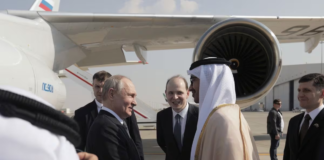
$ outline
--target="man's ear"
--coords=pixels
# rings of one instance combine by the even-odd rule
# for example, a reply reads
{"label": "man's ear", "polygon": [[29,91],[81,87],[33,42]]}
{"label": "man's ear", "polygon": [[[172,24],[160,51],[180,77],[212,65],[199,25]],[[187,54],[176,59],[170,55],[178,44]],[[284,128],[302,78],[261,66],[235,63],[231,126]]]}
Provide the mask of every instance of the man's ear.
{"label": "man's ear", "polygon": [[113,88],[110,88],[108,91],[108,99],[113,100],[115,96],[115,93]]}
{"label": "man's ear", "polygon": [[168,102],[167,97],[167,90],[165,90],[165,92],[164,97],[166,102]]}

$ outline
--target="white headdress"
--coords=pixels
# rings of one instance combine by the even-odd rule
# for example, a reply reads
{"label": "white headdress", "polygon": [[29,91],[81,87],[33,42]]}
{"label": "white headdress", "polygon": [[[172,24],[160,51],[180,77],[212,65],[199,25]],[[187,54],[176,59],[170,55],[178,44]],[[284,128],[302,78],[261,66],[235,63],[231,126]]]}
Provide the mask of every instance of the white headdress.
{"label": "white headdress", "polygon": [[199,98],[199,115],[196,133],[194,139],[192,146],[191,155],[191,159],[193,160],[195,153],[198,140],[200,134],[203,126],[207,118],[212,110],[218,106],[222,104],[235,104],[236,100],[235,85],[233,75],[230,68],[226,64],[222,63],[223,59],[213,59],[215,60],[210,59],[206,60],[206,59],[198,62],[192,65],[192,69],[188,71],[188,75],[193,75],[200,79]]}
{"label": "white headdress", "polygon": [[[53,133],[49,130],[45,129],[47,126],[43,127],[39,127],[38,122],[46,120],[50,120],[51,117],[46,115],[47,112],[57,116],[59,112],[54,110],[54,107],[46,101],[30,92],[15,87],[7,86],[0,86],[0,127],[3,132],[0,132],[0,151],[1,159],[9,159],[16,160],[20,159],[29,160],[41,159],[52,160],[78,160],[79,158],[73,145],[65,136]],[[64,119],[64,122],[71,118],[58,117]],[[72,125],[66,125],[67,128]],[[54,124],[58,125],[60,124],[56,123]]]}

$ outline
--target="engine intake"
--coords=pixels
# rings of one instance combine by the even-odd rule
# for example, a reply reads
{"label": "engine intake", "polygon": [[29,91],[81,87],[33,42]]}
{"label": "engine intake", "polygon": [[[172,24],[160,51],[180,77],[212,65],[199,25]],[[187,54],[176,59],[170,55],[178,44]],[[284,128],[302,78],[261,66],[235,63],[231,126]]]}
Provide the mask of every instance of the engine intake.
{"label": "engine intake", "polygon": [[219,57],[224,58],[232,63],[230,66],[234,76],[237,101],[241,108],[244,108],[255,103],[260,99],[265,96],[274,85],[277,80],[281,70],[281,59],[279,42],[273,32],[264,25],[254,20],[239,18],[235,18],[231,19],[225,20],[214,25],[205,32],[198,42],[193,55],[193,62],[208,57]]}

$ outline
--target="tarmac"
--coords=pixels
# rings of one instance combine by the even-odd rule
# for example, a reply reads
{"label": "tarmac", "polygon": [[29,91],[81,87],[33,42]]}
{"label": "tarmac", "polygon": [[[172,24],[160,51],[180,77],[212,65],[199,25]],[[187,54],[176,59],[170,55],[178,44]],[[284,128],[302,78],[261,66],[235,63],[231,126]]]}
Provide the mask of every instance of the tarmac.
{"label": "tarmac", "polygon": [[[252,133],[256,142],[260,158],[260,160],[270,160],[269,150],[270,148],[270,137],[267,133],[267,125],[266,120],[267,122],[268,111],[263,112],[242,112],[245,118],[249,124]],[[158,145],[156,139],[156,130],[140,130],[141,137],[142,137],[144,153],[145,160],[165,160],[165,155]],[[282,112],[284,119],[284,132],[281,138],[279,148],[278,146],[277,152],[278,160],[283,160],[283,153],[286,139],[286,135],[288,127],[289,121],[292,117],[301,113],[299,112]]]}

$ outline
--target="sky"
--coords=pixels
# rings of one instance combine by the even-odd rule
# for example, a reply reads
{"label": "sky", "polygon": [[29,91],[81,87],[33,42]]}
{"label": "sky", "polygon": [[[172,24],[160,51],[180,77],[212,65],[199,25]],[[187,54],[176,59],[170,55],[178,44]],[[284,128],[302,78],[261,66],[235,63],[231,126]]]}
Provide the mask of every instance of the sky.
{"label": "sky", "polygon": [[[78,0],[61,0],[60,9],[61,12],[92,13],[139,13],[162,14],[219,15],[277,16],[324,16],[323,5],[324,7],[324,1],[320,0],[273,0],[269,1],[261,0],[170,0]],[[139,98],[153,108],[157,108],[162,107],[162,103],[165,103],[163,96],[166,81],[169,77],[179,74],[185,77],[189,82],[189,77],[187,74],[192,59],[193,49],[183,49],[179,50],[149,51],[147,56],[149,64],[143,65],[91,68],[88,72],[92,74],[101,70],[105,70],[114,75],[119,74],[125,75],[131,79],[135,85],[137,92]],[[312,63],[321,63],[321,44],[310,54],[304,52],[304,43],[295,43],[293,44],[281,44],[283,65],[288,65]],[[61,80],[66,84],[67,98],[64,107],[69,107],[72,111],[83,106],[93,100],[92,93],[72,81],[66,78]],[[29,10],[35,0],[0,0],[0,10],[10,9],[13,10]],[[128,60],[137,60],[134,53],[130,53],[126,55]],[[189,102],[193,101],[190,94]]]}

